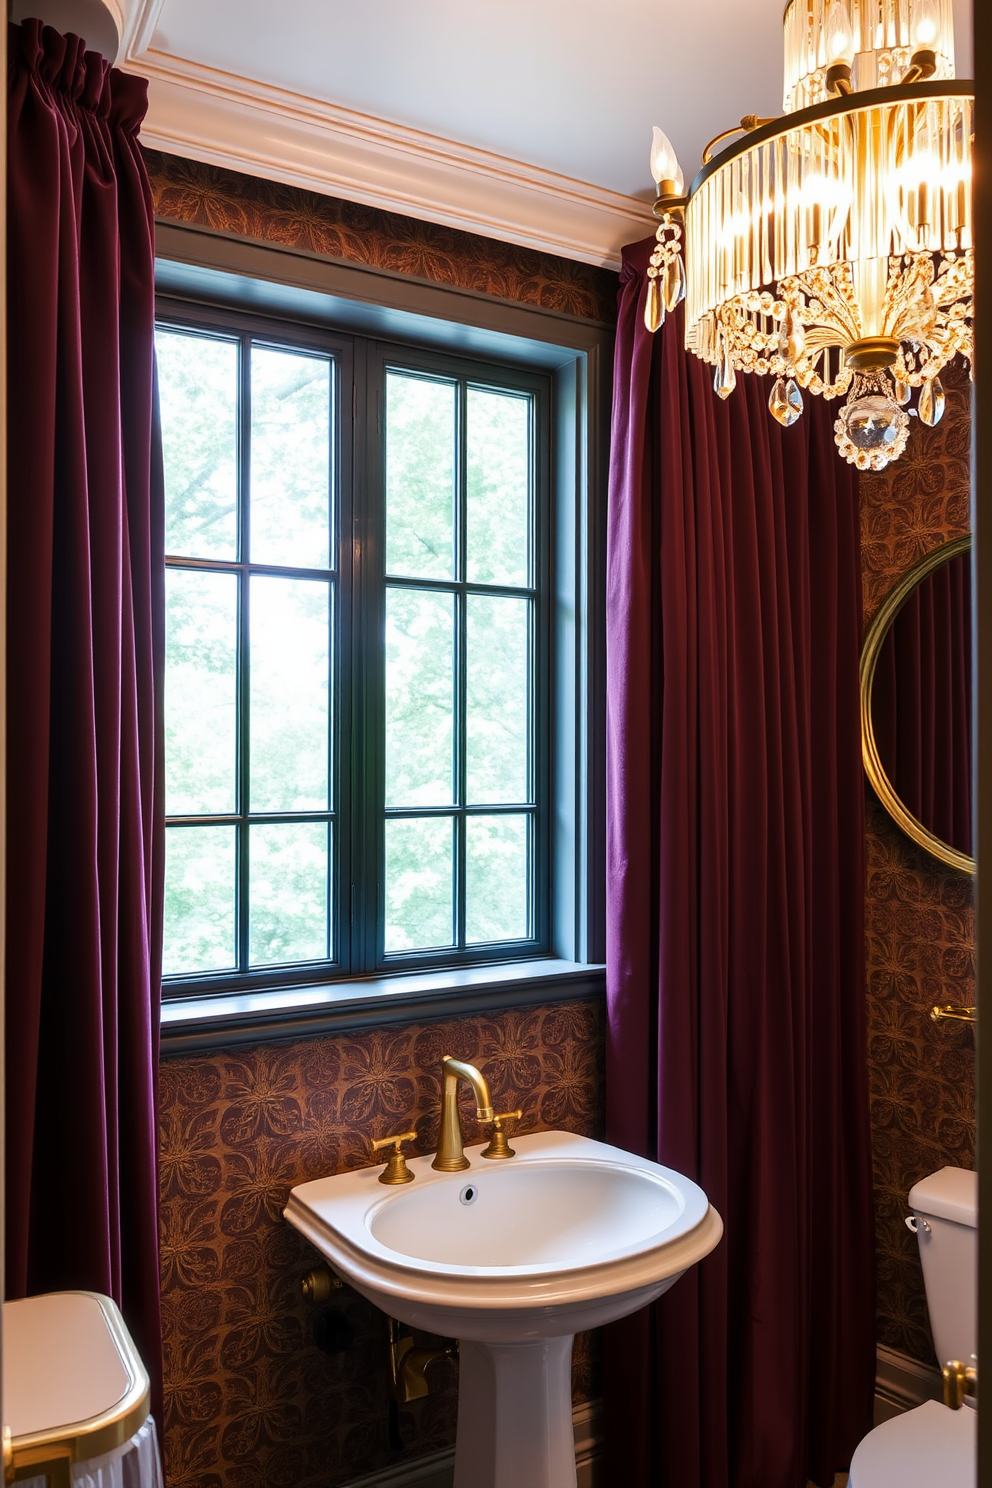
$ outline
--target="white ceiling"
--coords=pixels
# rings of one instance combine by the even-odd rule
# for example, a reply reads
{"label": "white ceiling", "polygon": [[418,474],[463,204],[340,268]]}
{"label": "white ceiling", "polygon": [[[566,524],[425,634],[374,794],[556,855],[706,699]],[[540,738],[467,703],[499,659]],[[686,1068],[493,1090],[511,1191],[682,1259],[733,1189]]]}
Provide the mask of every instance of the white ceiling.
{"label": "white ceiling", "polygon": [[237,73],[630,195],[651,194],[647,162],[652,123],[662,123],[689,167],[708,138],[747,112],[779,113],[781,85],[780,0],[598,0],[413,0],[281,0],[277,20],[269,0],[166,0],[152,40],[155,49]]}
{"label": "white ceiling", "polygon": [[[748,112],[773,115],[781,112],[781,0],[495,0],[196,0],[122,0],[133,12],[126,20],[127,66],[152,78],[151,134],[174,148],[183,143],[179,88],[200,97],[189,101],[187,152],[221,161],[230,145],[206,137],[224,130],[204,113],[244,105],[256,112],[258,166],[266,173],[319,184],[389,205],[402,205],[401,176],[409,174],[412,211],[512,237],[508,203],[495,199],[490,223],[482,203],[466,210],[467,176],[480,173],[498,199],[513,180],[561,199],[566,216],[583,205],[613,218],[605,233],[630,237],[632,223],[646,220],[636,201],[654,195],[646,161],[654,122],[668,131],[690,180],[707,140]],[[454,161],[453,209],[445,216],[442,185],[417,178],[426,155],[434,169],[447,156]],[[955,0],[959,76],[970,75],[970,0]],[[320,145],[320,128],[350,138],[339,170],[333,159],[339,140]],[[393,160],[373,168],[366,150],[375,134]],[[590,243],[578,256],[613,262],[616,250],[604,242],[602,249]],[[281,139],[293,118],[307,141]],[[238,164],[243,169],[253,158],[246,147]],[[234,140],[239,134],[231,118],[226,127]],[[366,153],[353,160],[356,138]]]}

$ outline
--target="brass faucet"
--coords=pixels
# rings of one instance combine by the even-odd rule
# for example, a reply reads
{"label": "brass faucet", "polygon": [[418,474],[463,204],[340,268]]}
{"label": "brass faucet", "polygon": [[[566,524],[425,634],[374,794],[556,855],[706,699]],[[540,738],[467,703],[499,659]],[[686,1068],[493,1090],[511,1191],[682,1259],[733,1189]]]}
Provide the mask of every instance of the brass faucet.
{"label": "brass faucet", "polygon": [[491,1096],[486,1079],[475,1066],[445,1055],[442,1062],[443,1078],[442,1115],[440,1138],[432,1168],[445,1172],[455,1172],[468,1168],[470,1164],[463,1151],[463,1138],[458,1107],[458,1083],[461,1078],[470,1085],[475,1095],[478,1120],[491,1121],[494,1115]]}

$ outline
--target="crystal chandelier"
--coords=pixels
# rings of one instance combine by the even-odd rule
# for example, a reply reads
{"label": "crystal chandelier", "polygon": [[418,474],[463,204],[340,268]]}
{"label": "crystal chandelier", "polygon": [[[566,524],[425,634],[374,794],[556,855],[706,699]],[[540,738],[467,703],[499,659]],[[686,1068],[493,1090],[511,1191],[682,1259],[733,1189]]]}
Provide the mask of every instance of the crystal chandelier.
{"label": "crystal chandelier", "polygon": [[[939,372],[958,351],[971,359],[973,275],[971,192],[973,83],[954,81],[951,0],[790,0],[785,13],[784,115],[774,120],[748,116],[711,143],[687,195],[673,149],[657,128],[650,165],[658,186],[656,246],[648,269],[645,321],[651,332],[686,298],[685,346],[713,367],[716,394],[728,397],[740,372],[771,376],[770,413],[786,427],[802,416],[804,393],[845,400],[834,428],[839,452],[860,469],[880,470],[904,450],[913,413],[926,425],[937,424],[945,407]],[[745,137],[713,156],[713,147],[741,130]]]}

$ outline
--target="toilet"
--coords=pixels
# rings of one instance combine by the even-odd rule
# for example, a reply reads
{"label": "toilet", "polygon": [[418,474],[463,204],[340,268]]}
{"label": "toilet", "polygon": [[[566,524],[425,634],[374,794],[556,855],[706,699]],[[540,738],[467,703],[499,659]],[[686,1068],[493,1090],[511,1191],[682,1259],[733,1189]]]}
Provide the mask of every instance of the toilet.
{"label": "toilet", "polygon": [[[913,1215],[905,1222],[918,1236],[930,1321],[939,1365],[954,1359],[974,1366],[977,1343],[977,1175],[970,1171],[947,1166],[917,1183],[908,1194]],[[853,1455],[848,1488],[974,1488],[976,1477],[976,1414],[971,1396],[957,1411],[931,1400],[878,1426],[863,1439]]]}

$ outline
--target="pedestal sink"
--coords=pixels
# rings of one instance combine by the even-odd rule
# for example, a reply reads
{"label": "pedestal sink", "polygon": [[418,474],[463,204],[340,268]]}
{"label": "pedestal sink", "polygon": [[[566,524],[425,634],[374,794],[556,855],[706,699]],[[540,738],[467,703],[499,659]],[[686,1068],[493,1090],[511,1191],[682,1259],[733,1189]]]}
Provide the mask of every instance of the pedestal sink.
{"label": "pedestal sink", "polygon": [[435,1172],[429,1156],[410,1161],[416,1181],[394,1189],[382,1186],[375,1167],[309,1182],[292,1190],[284,1216],[316,1246],[345,1280],[380,1309],[412,1326],[461,1341],[455,1488],[575,1488],[570,1365],[573,1334],[628,1315],[659,1296],[719,1243],[723,1223],[698,1185],[668,1169],[610,1146],[563,1132],[546,1132],[512,1139],[517,1156],[502,1163],[480,1160],[480,1148],[465,1149],[472,1167],[456,1174]]}

